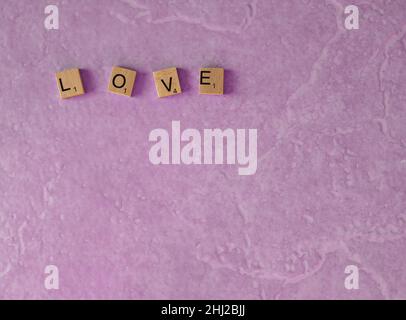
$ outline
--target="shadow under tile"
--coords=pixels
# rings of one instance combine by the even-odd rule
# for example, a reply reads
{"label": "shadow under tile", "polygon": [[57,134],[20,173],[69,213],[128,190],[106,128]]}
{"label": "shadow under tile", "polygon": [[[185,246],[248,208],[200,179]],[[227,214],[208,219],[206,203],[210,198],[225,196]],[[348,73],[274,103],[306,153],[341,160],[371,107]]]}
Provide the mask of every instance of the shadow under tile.
{"label": "shadow under tile", "polygon": [[190,81],[191,81],[190,76],[190,70],[189,72],[186,70],[181,68],[177,68],[177,70],[181,87],[182,91],[183,92],[187,92],[191,90],[191,86]]}
{"label": "shadow under tile", "polygon": [[142,71],[135,70],[137,71],[134,87],[132,94],[132,97],[137,96],[141,96],[144,94],[145,94],[148,81],[151,81],[152,77],[152,73],[149,74],[149,73]]}
{"label": "shadow under tile", "polygon": [[94,92],[97,86],[95,75],[90,70],[86,69],[80,69],[80,72],[84,89],[86,93]]}
{"label": "shadow under tile", "polygon": [[224,94],[230,94],[234,92],[235,90],[236,85],[237,81],[237,77],[236,73],[232,70],[227,70],[226,68],[224,71]]}

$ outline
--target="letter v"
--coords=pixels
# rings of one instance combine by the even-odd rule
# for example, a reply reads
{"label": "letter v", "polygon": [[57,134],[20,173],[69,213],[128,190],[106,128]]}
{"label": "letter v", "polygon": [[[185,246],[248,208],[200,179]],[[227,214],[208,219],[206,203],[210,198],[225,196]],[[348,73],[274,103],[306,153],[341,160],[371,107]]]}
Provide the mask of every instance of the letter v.
{"label": "letter v", "polygon": [[161,79],[162,84],[163,84],[169,93],[171,91],[172,81],[172,77],[170,77],[169,83],[169,87],[167,86],[163,79]]}

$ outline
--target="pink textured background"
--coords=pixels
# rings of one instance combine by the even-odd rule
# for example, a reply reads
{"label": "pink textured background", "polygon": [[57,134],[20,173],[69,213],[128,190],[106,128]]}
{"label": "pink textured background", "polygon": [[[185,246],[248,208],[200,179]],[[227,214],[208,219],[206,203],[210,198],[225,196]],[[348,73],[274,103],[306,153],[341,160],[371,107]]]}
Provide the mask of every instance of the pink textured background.
{"label": "pink textured background", "polygon": [[[2,1],[0,8],[0,298],[170,298],[245,298],[249,299],[300,298],[406,298],[406,0],[302,0],[176,1],[116,0]],[[258,128],[258,170],[255,176],[240,177],[234,166],[153,166],[148,159],[148,133],[155,128],[170,128],[171,120],[180,120],[182,128]],[[53,72],[69,67],[81,67],[87,95],[63,101],[59,99]],[[218,97],[197,95],[198,67],[219,65],[226,69],[226,95]],[[162,100],[156,97],[151,71],[172,66],[179,67],[184,94]],[[111,67],[117,64],[138,70],[134,97],[130,99],[105,92]],[[361,30],[349,32],[343,28],[343,5],[358,4],[361,11]],[[47,291],[44,287],[44,267],[50,263],[60,267],[60,291]],[[60,13],[60,30],[46,31],[43,25],[45,5],[57,3]],[[344,267],[350,263],[360,266],[360,290],[344,290]]]}

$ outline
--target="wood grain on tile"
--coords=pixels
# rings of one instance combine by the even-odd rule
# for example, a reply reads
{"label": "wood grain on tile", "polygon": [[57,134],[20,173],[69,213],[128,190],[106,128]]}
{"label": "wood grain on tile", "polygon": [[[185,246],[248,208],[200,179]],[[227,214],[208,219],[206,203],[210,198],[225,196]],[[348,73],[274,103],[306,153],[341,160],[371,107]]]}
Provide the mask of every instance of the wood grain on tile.
{"label": "wood grain on tile", "polygon": [[199,94],[205,94],[220,95],[224,94],[224,68],[200,68],[199,85]]}
{"label": "wood grain on tile", "polygon": [[132,94],[133,89],[136,77],[136,71],[129,69],[115,66],[117,67],[113,67],[108,86],[108,90],[113,93],[123,95],[130,97]]}
{"label": "wood grain on tile", "polygon": [[157,93],[160,98],[174,95],[182,93],[178,74],[176,68],[169,68],[154,72],[153,71],[153,75],[155,83]]}
{"label": "wood grain on tile", "polygon": [[76,68],[72,68],[74,69],[69,69],[61,71],[56,73],[56,77],[57,83],[61,98],[64,99],[70,98],[76,96],[82,95],[85,93],[82,82],[80,74],[80,70]]}

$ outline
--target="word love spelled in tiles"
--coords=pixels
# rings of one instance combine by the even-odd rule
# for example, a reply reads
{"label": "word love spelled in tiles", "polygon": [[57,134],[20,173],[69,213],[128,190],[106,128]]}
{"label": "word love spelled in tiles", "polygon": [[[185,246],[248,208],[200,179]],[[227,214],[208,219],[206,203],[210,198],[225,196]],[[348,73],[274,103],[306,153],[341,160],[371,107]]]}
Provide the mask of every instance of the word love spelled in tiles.
{"label": "word love spelled in tiles", "polygon": [[[155,84],[157,94],[159,98],[176,95],[182,93],[182,91],[177,69],[173,67],[153,72],[153,77]],[[85,93],[79,69],[75,68],[62,71],[56,73],[56,79],[61,98],[65,99],[85,94]],[[131,98],[136,78],[136,71],[127,68],[117,67],[113,67],[108,85],[108,92],[127,96]],[[200,68],[199,91],[200,94],[223,95],[224,91],[224,68]]]}

